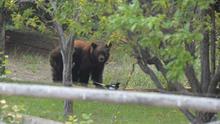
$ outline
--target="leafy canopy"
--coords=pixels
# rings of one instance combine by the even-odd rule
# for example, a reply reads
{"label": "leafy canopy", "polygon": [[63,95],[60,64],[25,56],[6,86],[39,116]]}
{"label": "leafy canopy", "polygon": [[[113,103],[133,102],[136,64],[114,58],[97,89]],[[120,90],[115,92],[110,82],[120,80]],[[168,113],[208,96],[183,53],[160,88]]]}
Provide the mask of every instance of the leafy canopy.
{"label": "leafy canopy", "polygon": [[134,0],[129,4],[124,3],[118,6],[117,11],[113,15],[109,17],[109,29],[113,35],[117,34],[118,40],[125,37],[131,37],[129,32],[132,32],[132,39],[130,39],[130,44],[139,43],[143,47],[148,47],[154,56],[156,56],[165,61],[168,60],[174,60],[165,65],[168,70],[168,77],[172,79],[178,79],[183,77],[183,71],[186,63],[194,63],[196,59],[192,57],[190,53],[185,49],[185,43],[190,43],[193,41],[201,41],[203,38],[202,32],[204,29],[204,25],[208,25],[209,18],[201,15],[204,10],[208,9],[209,5],[215,1],[213,0],[155,0],[149,5],[141,4],[138,0]]}

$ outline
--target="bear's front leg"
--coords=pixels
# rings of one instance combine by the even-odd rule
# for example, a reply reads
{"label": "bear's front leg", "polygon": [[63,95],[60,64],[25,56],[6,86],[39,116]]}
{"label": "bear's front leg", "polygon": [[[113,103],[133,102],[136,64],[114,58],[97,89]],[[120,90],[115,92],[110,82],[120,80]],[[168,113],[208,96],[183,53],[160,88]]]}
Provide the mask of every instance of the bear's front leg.
{"label": "bear's front leg", "polygon": [[[93,83],[96,87],[97,88],[103,88],[103,86],[101,85],[103,81],[103,75],[102,77],[103,73],[103,68],[102,68],[98,70],[94,70],[92,73],[92,77]],[[99,85],[99,83],[100,83],[100,84]]]}
{"label": "bear's front leg", "polygon": [[81,71],[79,75],[79,81],[83,86],[87,87],[89,79],[89,72],[87,71]]}
{"label": "bear's front leg", "polygon": [[75,64],[72,70],[72,81],[73,83],[77,83],[78,82],[80,77],[79,78],[80,66],[79,64]]}

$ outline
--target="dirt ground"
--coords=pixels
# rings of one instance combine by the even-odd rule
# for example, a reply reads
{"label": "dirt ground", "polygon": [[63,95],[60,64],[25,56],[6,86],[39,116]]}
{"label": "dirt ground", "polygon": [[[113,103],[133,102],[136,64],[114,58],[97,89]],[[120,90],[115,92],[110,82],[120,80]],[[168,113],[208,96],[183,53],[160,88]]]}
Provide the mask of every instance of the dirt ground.
{"label": "dirt ground", "polygon": [[55,43],[53,38],[45,37],[44,35],[34,32],[27,32],[11,31],[7,31],[6,34],[6,55],[8,55],[8,60],[9,60],[6,65],[7,68],[11,73],[7,75],[7,78],[9,78],[13,80],[28,81],[47,82],[51,82],[51,70],[49,64],[49,54],[51,50],[55,47],[54,43]]}
{"label": "dirt ground", "polygon": [[11,73],[7,75],[7,78],[9,78],[13,80],[19,80],[30,81],[51,82],[51,69],[49,65],[49,61],[47,57],[38,55],[38,56],[31,55],[27,53],[18,55],[18,54],[15,55],[11,53],[7,56],[9,56],[9,61],[7,65],[7,68]]}

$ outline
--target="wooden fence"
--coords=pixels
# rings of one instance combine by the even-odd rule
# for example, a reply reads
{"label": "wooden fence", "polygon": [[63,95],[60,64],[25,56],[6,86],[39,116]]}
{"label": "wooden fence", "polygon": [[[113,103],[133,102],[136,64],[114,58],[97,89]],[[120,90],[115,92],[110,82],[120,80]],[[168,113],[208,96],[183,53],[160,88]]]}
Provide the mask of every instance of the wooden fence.
{"label": "wooden fence", "polygon": [[79,100],[98,101],[103,102],[123,104],[137,104],[150,106],[173,107],[184,108],[201,111],[212,112],[219,112],[220,110],[220,99],[201,97],[190,96],[176,95],[166,94],[147,92],[139,92],[117,91],[105,90],[97,89],[81,88],[54,86],[41,85],[31,84],[16,84],[0,82],[0,94],[4,95],[27,96],[46,98],[68,99]]}

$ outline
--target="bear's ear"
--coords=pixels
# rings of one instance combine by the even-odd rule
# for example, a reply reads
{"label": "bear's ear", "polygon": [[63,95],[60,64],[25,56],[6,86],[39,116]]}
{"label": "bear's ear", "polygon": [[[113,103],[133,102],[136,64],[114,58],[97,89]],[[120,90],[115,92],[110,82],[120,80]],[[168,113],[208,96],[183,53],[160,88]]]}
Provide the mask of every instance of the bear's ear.
{"label": "bear's ear", "polygon": [[97,45],[96,43],[91,43],[92,48],[94,49],[98,46]]}
{"label": "bear's ear", "polygon": [[111,48],[112,44],[111,42],[107,44],[106,45],[107,48]]}

